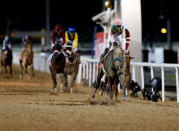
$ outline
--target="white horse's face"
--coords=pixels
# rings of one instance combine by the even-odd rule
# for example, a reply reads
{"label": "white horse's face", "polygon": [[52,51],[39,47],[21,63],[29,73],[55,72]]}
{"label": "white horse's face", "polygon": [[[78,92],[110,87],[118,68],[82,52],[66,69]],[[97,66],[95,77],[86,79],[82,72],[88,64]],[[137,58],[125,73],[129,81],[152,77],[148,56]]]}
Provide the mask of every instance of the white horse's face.
{"label": "white horse's face", "polygon": [[116,46],[114,49],[113,60],[114,58],[114,66],[117,71],[117,73],[124,72],[125,70],[125,55],[121,47],[120,46]]}

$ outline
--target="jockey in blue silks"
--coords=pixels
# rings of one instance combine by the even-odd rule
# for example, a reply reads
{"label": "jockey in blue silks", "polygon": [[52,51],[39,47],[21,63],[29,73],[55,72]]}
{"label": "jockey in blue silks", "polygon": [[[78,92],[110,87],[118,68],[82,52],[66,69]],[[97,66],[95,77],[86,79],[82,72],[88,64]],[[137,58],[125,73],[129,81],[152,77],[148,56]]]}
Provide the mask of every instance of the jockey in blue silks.
{"label": "jockey in blue silks", "polygon": [[78,34],[75,28],[76,27],[70,27],[69,26],[68,31],[65,32],[65,37],[66,43],[65,43],[66,45],[69,41],[72,42],[73,50],[75,53],[77,51],[78,41]]}

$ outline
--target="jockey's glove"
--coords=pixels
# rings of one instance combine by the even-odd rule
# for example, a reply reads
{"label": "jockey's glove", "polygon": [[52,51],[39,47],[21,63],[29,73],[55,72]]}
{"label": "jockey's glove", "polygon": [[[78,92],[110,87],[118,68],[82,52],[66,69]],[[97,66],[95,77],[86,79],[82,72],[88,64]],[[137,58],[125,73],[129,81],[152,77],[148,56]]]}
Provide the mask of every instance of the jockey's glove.
{"label": "jockey's glove", "polygon": [[125,50],[125,54],[129,54],[129,50]]}
{"label": "jockey's glove", "polygon": [[110,41],[109,44],[107,47],[108,50],[111,48],[112,44]]}

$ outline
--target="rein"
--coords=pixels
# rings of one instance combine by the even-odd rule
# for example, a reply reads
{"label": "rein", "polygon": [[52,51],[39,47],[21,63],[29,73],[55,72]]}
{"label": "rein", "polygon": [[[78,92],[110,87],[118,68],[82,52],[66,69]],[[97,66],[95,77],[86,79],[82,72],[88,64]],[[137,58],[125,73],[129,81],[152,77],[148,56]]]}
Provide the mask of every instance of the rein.
{"label": "rein", "polygon": [[75,60],[72,62],[68,61],[68,64],[75,64],[77,60],[77,57],[75,55]]}
{"label": "rein", "polygon": [[118,57],[114,59],[113,62],[114,64],[117,60],[121,62],[122,62],[121,58],[119,57]]}

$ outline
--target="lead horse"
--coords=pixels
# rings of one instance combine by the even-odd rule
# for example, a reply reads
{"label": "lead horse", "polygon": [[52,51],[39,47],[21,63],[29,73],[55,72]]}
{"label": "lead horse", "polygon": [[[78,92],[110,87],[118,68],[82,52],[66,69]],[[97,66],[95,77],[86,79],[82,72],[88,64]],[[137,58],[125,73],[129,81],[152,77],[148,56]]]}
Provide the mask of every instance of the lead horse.
{"label": "lead horse", "polygon": [[[33,38],[29,37],[26,42],[24,46],[24,47],[21,52],[19,61],[21,69],[20,78],[22,78],[24,73],[24,72],[29,74],[29,79],[32,77],[34,77],[34,73],[33,62],[33,49],[32,51],[33,45],[32,39]],[[28,67],[30,68],[29,73],[28,71]]]}
{"label": "lead horse", "polygon": [[3,52],[1,52],[0,59],[0,66],[1,64],[0,68],[0,72],[2,72],[2,68],[6,69],[5,70],[5,74],[6,73],[8,72],[7,67],[9,67],[9,71],[11,78],[12,76],[12,61],[13,59],[12,50],[7,50]]}
{"label": "lead horse", "polygon": [[[60,79],[62,84],[61,85],[61,90],[62,92],[64,87],[68,90],[69,87],[70,89],[71,94],[73,92],[73,88],[75,83],[75,81],[77,77],[80,61],[80,57],[78,53],[73,52],[73,47],[71,42],[67,42],[66,47],[65,46],[66,50],[67,60],[64,70],[64,73],[61,74]],[[67,78],[71,78],[70,80]]]}
{"label": "lead horse", "polygon": [[[115,100],[117,100],[118,91],[117,86],[120,82],[120,84],[122,88],[125,89],[125,75],[126,65],[125,58],[125,54],[120,45],[113,45],[114,49],[107,54],[105,61],[104,59],[103,66],[104,64],[103,70],[100,71],[102,72],[99,72],[98,76],[102,76],[105,75],[105,78],[109,88],[109,95],[112,103],[113,94],[113,90],[114,90],[115,96]],[[94,91],[92,95],[92,99],[93,98],[95,97],[95,93],[99,86],[100,82],[100,77],[98,77],[96,86]],[[123,90],[124,97],[126,94],[125,90]]]}

